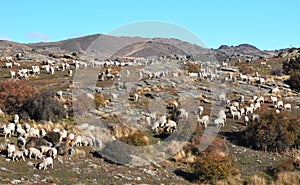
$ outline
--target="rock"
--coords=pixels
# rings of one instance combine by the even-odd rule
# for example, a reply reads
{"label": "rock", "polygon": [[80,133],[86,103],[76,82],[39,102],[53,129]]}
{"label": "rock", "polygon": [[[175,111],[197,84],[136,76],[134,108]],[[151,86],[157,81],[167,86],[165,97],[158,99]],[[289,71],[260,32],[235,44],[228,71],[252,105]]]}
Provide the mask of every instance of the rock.
{"label": "rock", "polygon": [[29,166],[33,166],[33,162],[28,162],[27,165]]}
{"label": "rock", "polygon": [[6,162],[10,162],[12,160],[10,158],[6,158],[5,160]]}

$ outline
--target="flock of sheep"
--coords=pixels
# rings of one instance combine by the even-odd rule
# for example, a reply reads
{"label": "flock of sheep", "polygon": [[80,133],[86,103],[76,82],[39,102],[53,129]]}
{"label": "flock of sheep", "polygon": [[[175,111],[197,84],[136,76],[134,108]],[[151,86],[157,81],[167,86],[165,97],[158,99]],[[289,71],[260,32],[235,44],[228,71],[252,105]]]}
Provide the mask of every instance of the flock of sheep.
{"label": "flock of sheep", "polygon": [[[33,156],[35,160],[40,159],[44,160],[36,166],[39,169],[47,169],[47,167],[53,168],[53,161],[57,158],[58,154],[59,146],[63,144],[71,147],[88,146],[93,146],[97,143],[101,145],[101,141],[97,140],[92,136],[85,136],[79,133],[78,131],[80,127],[76,128],[76,135],[73,133],[65,129],[53,128],[47,127],[48,131],[40,125],[36,126],[36,125],[31,126],[27,123],[19,123],[19,115],[15,113],[13,122],[6,124],[2,124],[0,127],[0,132],[4,135],[5,139],[4,143],[0,144],[1,154],[6,154],[6,158],[7,157],[14,161],[25,160],[26,156],[31,160]],[[56,133],[59,137],[58,143],[51,142],[44,139],[47,133]],[[16,144],[10,141],[13,137],[17,137],[17,142]]]}

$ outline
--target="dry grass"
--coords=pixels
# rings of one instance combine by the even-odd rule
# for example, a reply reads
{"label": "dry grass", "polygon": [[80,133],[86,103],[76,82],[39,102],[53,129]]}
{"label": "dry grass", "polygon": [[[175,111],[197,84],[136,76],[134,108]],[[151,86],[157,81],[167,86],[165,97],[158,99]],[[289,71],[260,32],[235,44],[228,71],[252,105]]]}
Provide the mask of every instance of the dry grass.
{"label": "dry grass", "polygon": [[297,172],[281,172],[276,175],[276,180],[271,183],[273,185],[299,185],[300,181],[300,173],[299,171]]}

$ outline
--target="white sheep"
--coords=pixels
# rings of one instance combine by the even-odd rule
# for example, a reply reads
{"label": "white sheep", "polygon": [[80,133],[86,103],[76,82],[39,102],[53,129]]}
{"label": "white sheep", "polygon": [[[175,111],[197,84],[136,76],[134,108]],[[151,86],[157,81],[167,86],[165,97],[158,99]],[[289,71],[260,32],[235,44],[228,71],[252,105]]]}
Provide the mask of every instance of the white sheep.
{"label": "white sheep", "polygon": [[179,108],[180,116],[179,114],[179,119],[187,119],[188,117],[188,113],[185,109],[181,108],[180,110]]}
{"label": "white sheep", "polygon": [[12,157],[14,152],[16,151],[16,148],[14,144],[8,143],[7,146],[7,157]]}
{"label": "white sheep", "polygon": [[15,124],[19,123],[19,116],[20,115],[16,114],[14,116],[14,122]]}
{"label": "white sheep", "polygon": [[277,104],[276,108],[280,108],[279,109],[284,107],[284,104],[282,100],[281,100],[277,102]]}
{"label": "white sheep", "polygon": [[55,159],[57,156],[58,152],[56,148],[51,148],[48,150],[48,154]]}
{"label": "white sheep", "polygon": [[48,157],[44,159],[43,162],[42,162],[38,165],[38,169],[42,169],[43,168],[44,170],[48,169],[46,168],[51,166],[52,170],[54,165],[53,164],[53,158],[52,157]]}
{"label": "white sheep", "polygon": [[28,134],[29,137],[40,137],[40,133],[38,129],[32,127],[32,128],[29,129]]}
{"label": "white sheep", "polygon": [[73,142],[72,145],[73,146],[82,146],[82,136],[79,135],[75,137]]}
{"label": "white sheep", "polygon": [[165,126],[167,132],[171,132],[170,133],[178,131],[177,130],[177,123],[176,122],[172,120],[168,120]]}
{"label": "white sheep", "polygon": [[214,124],[218,125],[220,128],[221,126],[224,127],[225,126],[224,119],[220,118],[218,118],[214,120]]}
{"label": "white sheep", "polygon": [[249,120],[250,121],[248,116],[246,116],[245,115],[244,120],[245,125],[248,125]]}
{"label": "white sheep", "polygon": [[218,114],[218,118],[220,118],[224,120],[225,123],[226,121],[226,115],[225,110],[220,110]]}
{"label": "white sheep", "polygon": [[204,107],[202,106],[200,106],[198,107],[199,115],[203,115],[202,114],[204,110]]}
{"label": "white sheep", "polygon": [[17,160],[18,161],[22,159],[24,162],[25,160],[24,151],[15,150],[13,154],[12,159],[13,161]]}
{"label": "white sheep", "polygon": [[251,107],[246,107],[246,114],[250,113],[253,114],[253,108]]}
{"label": "white sheep", "polygon": [[252,120],[255,121],[255,120],[259,120],[259,115],[257,114],[252,114]]}
{"label": "white sheep", "polygon": [[277,97],[270,96],[270,100],[271,100],[273,105],[275,105],[275,102],[276,104],[278,100]]}
{"label": "white sheep", "polygon": [[48,153],[48,151],[52,148],[48,146],[40,146],[40,150],[43,155],[44,153],[44,155]]}
{"label": "white sheep", "polygon": [[253,107],[254,111],[260,109],[261,108],[261,104],[262,103],[258,102],[254,104],[254,109]]}
{"label": "white sheep", "polygon": [[145,116],[145,120],[147,125],[151,125],[151,118],[147,116],[146,118]]}
{"label": "white sheep", "polygon": [[238,111],[234,111],[236,112],[231,112],[231,114],[234,120],[235,118],[236,116],[238,120],[239,119],[241,118],[241,113]]}
{"label": "white sheep", "polygon": [[68,134],[66,130],[65,129],[59,132],[60,134],[60,141],[61,141],[66,138],[67,138]]}
{"label": "white sheep", "polygon": [[73,70],[70,69],[68,72],[68,74],[71,78],[73,75]]}
{"label": "white sheep", "polygon": [[18,136],[23,136],[21,137],[25,136],[26,132],[23,128],[19,127],[17,127],[16,132]]}
{"label": "white sheep", "polygon": [[205,128],[206,128],[209,122],[209,116],[208,115],[205,115],[200,119],[198,115],[197,118],[198,123],[203,124]]}
{"label": "white sheep", "polygon": [[43,137],[47,135],[45,134],[47,134],[45,129],[42,128],[40,131],[40,136]]}
{"label": "white sheep", "polygon": [[287,110],[291,111],[291,107],[292,108],[290,103],[288,103],[284,105],[284,109]]}
{"label": "white sheep", "polygon": [[154,122],[154,124],[152,126],[151,130],[156,133],[159,129],[160,127],[160,123],[161,122],[158,121]]}
{"label": "white sheep", "polygon": [[139,96],[136,92],[134,95],[134,101],[138,101],[139,97]]}
{"label": "white sheep", "polygon": [[265,100],[263,96],[261,96],[255,101],[262,104],[263,104]]}
{"label": "white sheep", "polygon": [[32,147],[31,146],[28,150],[29,152],[29,156],[28,154],[30,160],[33,154],[35,156],[35,160],[36,159],[40,158],[39,159],[43,158],[43,156],[41,152],[41,151],[36,148]]}
{"label": "white sheep", "polygon": [[75,136],[73,133],[71,133],[68,135],[68,139],[71,141],[74,140]]}
{"label": "white sheep", "polygon": [[24,126],[24,130],[28,133],[31,127],[30,126],[28,123],[25,123]]}
{"label": "white sheep", "polygon": [[16,72],[14,71],[10,71],[10,77],[13,79],[17,78],[16,77]]}

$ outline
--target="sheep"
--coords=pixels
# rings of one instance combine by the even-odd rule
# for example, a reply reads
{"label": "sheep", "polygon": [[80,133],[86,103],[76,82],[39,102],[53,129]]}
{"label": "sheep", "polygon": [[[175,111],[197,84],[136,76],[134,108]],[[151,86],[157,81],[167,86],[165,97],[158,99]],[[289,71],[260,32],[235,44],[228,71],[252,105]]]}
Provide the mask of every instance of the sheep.
{"label": "sheep", "polygon": [[168,120],[168,121],[165,126],[167,132],[171,132],[170,133],[178,131],[177,130],[177,123],[176,122],[172,120]]}
{"label": "sheep", "polygon": [[156,133],[157,133],[160,127],[160,123],[161,122],[158,121],[154,122],[154,123],[151,128],[152,131]]}
{"label": "sheep", "polygon": [[251,107],[246,107],[246,114],[251,113],[252,115],[253,111],[253,108]]}
{"label": "sheep", "polygon": [[237,107],[231,105],[229,108],[230,110],[230,112],[234,112],[238,111]]}
{"label": "sheep", "polygon": [[247,127],[249,121],[249,117],[247,116],[244,117],[244,122]]}
{"label": "sheep", "polygon": [[161,116],[159,119],[160,127],[164,127],[167,122],[167,116],[165,115]]}
{"label": "sheep", "polygon": [[145,116],[145,120],[147,125],[151,125],[151,119],[148,115],[146,118]]}
{"label": "sheep", "polygon": [[42,162],[38,165],[38,169],[42,169],[43,168],[44,170],[48,169],[46,168],[51,166],[52,170],[54,166],[53,163],[53,158],[52,157],[48,157],[44,159],[43,162]]}
{"label": "sheep", "polygon": [[49,156],[52,157],[53,157],[54,160],[57,156],[58,152],[56,148],[50,148],[48,151]]}
{"label": "sheep", "polygon": [[204,107],[202,106],[200,106],[198,107],[199,115],[203,115],[202,114],[204,110]]}
{"label": "sheep", "polygon": [[261,97],[257,98],[256,102],[260,103],[261,104],[265,103],[264,102],[264,97],[263,96],[259,96]]}
{"label": "sheep", "polygon": [[7,146],[7,157],[12,157],[14,152],[16,151],[16,148],[14,144],[8,143]]}
{"label": "sheep", "polygon": [[288,103],[284,105],[284,109],[287,110],[291,111],[291,105],[292,104]]}
{"label": "sheep", "polygon": [[218,118],[222,118],[224,121],[225,123],[226,121],[226,117],[225,110],[220,110],[218,114]]}
{"label": "sheep", "polygon": [[46,131],[43,127],[39,132],[40,132],[40,136],[42,137],[46,136]]}
{"label": "sheep", "polygon": [[48,152],[51,148],[52,147],[46,146],[42,146],[44,145],[40,146],[40,150],[42,154],[47,154]]}
{"label": "sheep", "polygon": [[24,130],[28,133],[31,127],[30,126],[28,123],[25,123],[24,126]]}
{"label": "sheep", "polygon": [[73,75],[73,70],[70,69],[68,72],[68,74],[71,78]]}
{"label": "sheep", "polygon": [[232,102],[232,106],[237,107],[235,108],[239,109],[239,103],[237,102]]}
{"label": "sheep", "polygon": [[20,159],[24,159],[22,160],[25,161],[24,152],[24,151],[15,150],[13,154],[12,159],[13,161],[17,160],[18,162]]}
{"label": "sheep", "polygon": [[241,113],[238,111],[234,111],[236,112],[231,112],[231,114],[234,120],[235,116],[237,116],[237,119],[240,119],[241,117]]}
{"label": "sheep", "polygon": [[270,100],[271,100],[273,105],[275,105],[275,102],[276,104],[278,100],[277,97],[270,96]]}
{"label": "sheep", "polygon": [[261,108],[261,104],[258,102],[254,104],[254,109],[253,107],[254,111]]}
{"label": "sheep", "polygon": [[12,68],[13,64],[14,63],[8,62],[6,63],[5,64],[6,68]]}
{"label": "sheep", "polygon": [[19,123],[19,116],[20,115],[16,114],[14,116],[14,122],[15,124]]}
{"label": "sheep", "polygon": [[219,126],[220,127],[224,127],[225,126],[224,119],[220,118],[218,118],[214,120],[214,124]]}
{"label": "sheep", "polygon": [[36,148],[32,147],[31,146],[28,150],[29,152],[29,156],[28,154],[30,160],[33,154],[35,156],[35,160],[36,159],[40,158],[39,159],[43,158],[43,156],[41,152],[41,151]]}
{"label": "sheep", "polygon": [[40,137],[40,133],[38,129],[32,127],[32,128],[29,129],[28,134],[27,136],[30,137]]}
{"label": "sheep", "polygon": [[198,123],[203,124],[205,128],[206,128],[209,122],[209,116],[208,115],[205,115],[200,119],[198,115],[197,118]]}
{"label": "sheep", "polygon": [[67,138],[68,134],[66,130],[65,129],[59,132],[60,134],[60,141],[62,141],[62,140]]}
{"label": "sheep", "polygon": [[179,114],[179,119],[187,119],[188,117],[188,113],[185,109],[181,108],[180,110],[179,108],[180,116]]}
{"label": "sheep", "polygon": [[252,114],[252,120],[255,121],[255,120],[259,120],[259,115],[257,114]]}
{"label": "sheep", "polygon": [[75,137],[73,143],[72,141],[72,146],[82,146],[82,136],[78,135],[80,136],[77,136]]}
{"label": "sheep", "polygon": [[68,140],[72,141],[73,139],[74,141],[75,135],[72,133],[70,133],[68,136]]}
{"label": "sheep", "polygon": [[280,108],[284,108],[284,105],[282,100],[281,100],[279,101],[278,101],[276,106],[275,107],[275,108],[279,108],[280,110]]}
{"label": "sheep", "polygon": [[15,128],[13,123],[8,124],[6,127],[5,123],[1,128],[3,129],[3,132],[5,136],[6,139],[7,136],[11,137],[11,136],[14,132]]}
{"label": "sheep", "polygon": [[18,128],[17,126],[16,132],[18,137],[22,136],[22,137],[26,135],[26,131],[22,128]]}
{"label": "sheep", "polygon": [[10,77],[13,79],[17,78],[16,77],[16,72],[14,71],[10,71]]}

